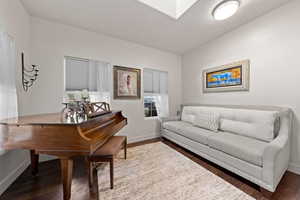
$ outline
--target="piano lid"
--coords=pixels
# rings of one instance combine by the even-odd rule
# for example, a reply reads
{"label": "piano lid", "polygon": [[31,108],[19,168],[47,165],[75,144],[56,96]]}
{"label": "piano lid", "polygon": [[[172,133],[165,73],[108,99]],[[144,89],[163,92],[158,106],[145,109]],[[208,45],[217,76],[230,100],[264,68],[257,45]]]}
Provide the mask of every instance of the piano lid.
{"label": "piano lid", "polygon": [[40,114],[36,115],[20,116],[15,118],[5,119],[0,121],[0,125],[79,125],[87,123],[94,120],[98,120],[104,117],[116,115],[115,114],[121,111],[112,111],[112,112],[99,116],[92,118],[85,119],[81,119],[77,121],[73,121],[63,118],[61,113],[56,113]]}

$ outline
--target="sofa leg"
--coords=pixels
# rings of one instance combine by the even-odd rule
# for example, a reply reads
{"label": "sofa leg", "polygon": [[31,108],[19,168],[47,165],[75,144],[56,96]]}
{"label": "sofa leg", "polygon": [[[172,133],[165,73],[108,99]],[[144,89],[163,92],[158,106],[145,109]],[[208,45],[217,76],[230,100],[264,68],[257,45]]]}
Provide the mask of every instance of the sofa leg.
{"label": "sofa leg", "polygon": [[271,192],[261,187],[260,186],[260,191],[265,198],[270,199],[271,199],[271,198],[273,194],[273,192]]}

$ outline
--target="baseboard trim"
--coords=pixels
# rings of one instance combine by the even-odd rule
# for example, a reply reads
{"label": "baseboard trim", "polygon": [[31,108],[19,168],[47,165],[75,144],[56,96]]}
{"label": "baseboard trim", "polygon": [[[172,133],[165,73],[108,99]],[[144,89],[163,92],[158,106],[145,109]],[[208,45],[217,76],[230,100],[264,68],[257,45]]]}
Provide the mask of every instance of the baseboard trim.
{"label": "baseboard trim", "polygon": [[290,163],[288,169],[288,171],[292,172],[296,174],[300,175],[300,165],[298,165],[294,163]]}
{"label": "baseboard trim", "polygon": [[15,180],[22,174],[29,165],[30,163],[26,158],[19,166],[5,177],[0,183],[0,195],[2,195]]}
{"label": "baseboard trim", "polygon": [[145,136],[132,137],[128,136],[128,142],[129,144],[132,143],[140,142],[148,140],[153,139],[160,137],[161,136],[157,133],[155,133]]}

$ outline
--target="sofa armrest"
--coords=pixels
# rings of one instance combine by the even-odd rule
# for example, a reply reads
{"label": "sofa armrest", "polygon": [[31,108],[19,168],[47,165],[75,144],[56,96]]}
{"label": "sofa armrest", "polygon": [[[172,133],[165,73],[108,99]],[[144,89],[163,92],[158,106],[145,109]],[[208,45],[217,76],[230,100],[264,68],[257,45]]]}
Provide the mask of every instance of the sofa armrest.
{"label": "sofa armrest", "polygon": [[180,120],[180,116],[172,116],[170,117],[162,117],[160,118],[160,122],[163,123],[170,121],[179,121]]}
{"label": "sofa armrest", "polygon": [[290,155],[290,141],[289,136],[291,119],[289,118],[283,118],[281,121],[281,128],[279,134],[273,141],[268,144],[264,151],[263,156],[263,172],[262,177],[264,182],[266,182],[271,187],[268,189],[272,191],[270,192],[274,192],[281,178],[288,167]]}

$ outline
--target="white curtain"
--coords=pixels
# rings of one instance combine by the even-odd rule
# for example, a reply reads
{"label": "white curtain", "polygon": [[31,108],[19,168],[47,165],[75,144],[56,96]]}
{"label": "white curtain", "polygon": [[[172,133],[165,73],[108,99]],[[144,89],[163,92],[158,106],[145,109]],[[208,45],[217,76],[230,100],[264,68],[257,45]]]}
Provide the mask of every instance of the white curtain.
{"label": "white curtain", "polygon": [[[13,39],[7,33],[0,31],[0,120],[7,118],[17,117],[18,113],[17,103],[16,80],[16,56],[15,43]],[[5,153],[6,150],[0,149],[0,155]],[[3,141],[3,136],[0,134],[0,143],[2,139]]]}

